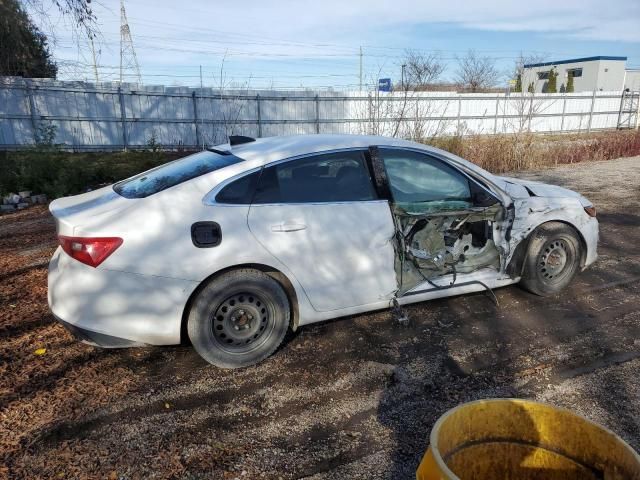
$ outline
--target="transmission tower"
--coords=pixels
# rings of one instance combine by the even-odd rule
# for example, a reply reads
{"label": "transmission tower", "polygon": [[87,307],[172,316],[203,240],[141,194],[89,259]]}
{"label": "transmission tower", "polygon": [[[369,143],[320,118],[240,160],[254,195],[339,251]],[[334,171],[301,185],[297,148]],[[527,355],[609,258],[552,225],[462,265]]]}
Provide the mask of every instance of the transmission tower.
{"label": "transmission tower", "polygon": [[[138,83],[142,83],[141,78],[140,70],[135,51],[127,18],[124,4],[124,0],[120,0],[121,12],[121,24],[120,31],[121,35],[120,44],[120,83],[122,83],[125,76],[134,76]],[[130,71],[132,73],[125,73]]]}

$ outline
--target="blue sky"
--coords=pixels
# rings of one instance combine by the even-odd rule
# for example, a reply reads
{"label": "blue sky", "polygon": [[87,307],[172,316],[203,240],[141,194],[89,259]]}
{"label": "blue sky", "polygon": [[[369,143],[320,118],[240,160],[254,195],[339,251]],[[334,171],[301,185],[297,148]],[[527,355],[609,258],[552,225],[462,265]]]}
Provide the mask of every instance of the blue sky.
{"label": "blue sky", "polygon": [[[598,55],[628,56],[627,66],[640,67],[640,2],[636,0],[580,0],[516,2],[504,0],[466,1],[397,0],[393,2],[378,0],[271,1],[235,0],[172,2],[165,0],[126,0],[127,13],[144,84],[199,85],[199,65],[203,70],[203,85],[208,86],[249,86],[259,88],[333,87],[337,89],[355,89],[359,82],[359,46],[363,48],[364,83],[372,83],[380,76],[398,80],[405,48],[438,54],[447,65],[443,80],[453,78],[456,68],[456,57],[473,48],[479,55],[492,57],[505,76],[520,54],[551,60]],[[118,80],[120,1],[104,0],[99,4],[93,1],[101,34],[96,44],[100,80]],[[65,21],[55,20],[46,30],[55,38],[53,49],[55,57],[61,61],[61,78],[92,79],[91,55],[85,39],[73,38]]]}

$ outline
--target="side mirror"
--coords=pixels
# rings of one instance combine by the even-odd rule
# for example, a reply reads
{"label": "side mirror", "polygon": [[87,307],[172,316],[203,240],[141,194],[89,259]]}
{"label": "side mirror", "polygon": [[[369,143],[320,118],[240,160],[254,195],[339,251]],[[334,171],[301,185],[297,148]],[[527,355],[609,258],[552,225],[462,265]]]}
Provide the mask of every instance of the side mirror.
{"label": "side mirror", "polygon": [[472,202],[474,206],[481,207],[489,207],[500,202],[497,198],[489,192],[483,188],[471,182],[471,188]]}

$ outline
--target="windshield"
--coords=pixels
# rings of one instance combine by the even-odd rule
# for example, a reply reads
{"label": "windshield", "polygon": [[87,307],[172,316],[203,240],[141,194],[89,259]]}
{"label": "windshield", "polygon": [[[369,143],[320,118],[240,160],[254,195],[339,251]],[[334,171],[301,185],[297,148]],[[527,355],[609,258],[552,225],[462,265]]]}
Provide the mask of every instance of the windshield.
{"label": "windshield", "polygon": [[126,198],[143,198],[202,175],[242,161],[239,157],[229,154],[220,154],[209,151],[203,151],[162,165],[115,184],[113,188],[117,193]]}

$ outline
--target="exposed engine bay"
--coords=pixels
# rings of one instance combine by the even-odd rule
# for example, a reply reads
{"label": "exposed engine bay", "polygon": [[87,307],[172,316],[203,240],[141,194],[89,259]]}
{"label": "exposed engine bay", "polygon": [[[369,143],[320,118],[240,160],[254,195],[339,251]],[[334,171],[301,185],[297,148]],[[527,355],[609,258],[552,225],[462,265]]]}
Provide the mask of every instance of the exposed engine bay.
{"label": "exposed engine bay", "polygon": [[396,208],[394,215],[396,222],[396,271],[399,282],[399,296],[419,284],[447,274],[452,274],[454,284],[457,274],[469,273],[482,268],[490,267],[500,270],[500,253],[493,240],[493,229],[503,210],[500,204],[489,207],[453,210],[435,211],[420,213],[409,213],[401,208]]}

